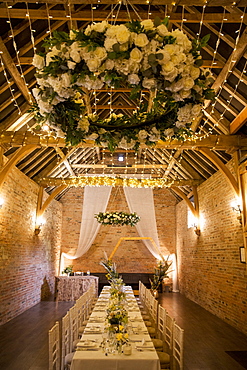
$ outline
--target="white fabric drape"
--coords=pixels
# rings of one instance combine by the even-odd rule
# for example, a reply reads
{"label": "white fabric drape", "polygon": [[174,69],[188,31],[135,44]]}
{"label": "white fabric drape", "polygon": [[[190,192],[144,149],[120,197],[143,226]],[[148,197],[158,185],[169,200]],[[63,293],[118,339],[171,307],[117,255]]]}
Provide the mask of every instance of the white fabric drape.
{"label": "white fabric drape", "polygon": [[100,223],[94,218],[94,215],[100,212],[105,212],[107,207],[108,202],[110,197],[112,186],[104,186],[94,187],[86,186],[84,189],[84,194],[82,215],[82,219],[78,246],[74,256],[64,253],[62,253],[61,263],[60,270],[63,270],[63,257],[70,259],[75,259],[85,254],[89,249],[94,241],[100,227]]}
{"label": "white fabric drape", "polygon": [[145,245],[153,256],[157,259],[161,259],[159,252],[160,248],[157,230],[155,213],[153,196],[153,192],[152,188],[138,188],[124,187],[124,191],[130,212],[135,212],[141,217],[140,221],[136,224],[136,228],[140,237],[151,237],[154,241],[157,247],[157,249],[154,247],[150,240],[142,240]]}

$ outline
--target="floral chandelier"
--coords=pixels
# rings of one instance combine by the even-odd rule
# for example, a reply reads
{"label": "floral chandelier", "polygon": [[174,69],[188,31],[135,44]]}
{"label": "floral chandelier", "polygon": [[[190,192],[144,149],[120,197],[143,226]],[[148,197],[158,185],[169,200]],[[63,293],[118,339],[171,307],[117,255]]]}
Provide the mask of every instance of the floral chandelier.
{"label": "floral chandelier", "polygon": [[[53,37],[45,41],[44,45],[46,52],[34,55],[33,63],[37,69],[36,77],[38,86],[32,90],[37,103],[31,109],[35,114],[38,125],[34,131],[41,135],[48,128],[54,135],[64,137],[69,145],[76,145],[87,140],[93,140],[97,146],[107,147],[113,152],[117,147],[137,150],[140,144],[153,145],[159,140],[177,139],[184,140],[192,135],[190,128],[193,121],[200,114],[205,99],[214,99],[214,92],[210,87],[213,81],[210,71],[202,68],[201,48],[207,44],[209,36],[191,42],[181,30],[167,31],[168,19],[162,21],[157,17],[154,22],[150,19],[141,21],[131,21],[125,24],[112,25],[105,21],[91,24],[84,31],[54,32]],[[102,120],[92,111],[90,103],[90,94],[105,87],[110,91],[120,87],[131,88],[130,98],[136,101],[139,108],[131,117],[112,112],[108,118]],[[149,90],[149,101],[145,104],[141,104],[142,90]]]}
{"label": "floral chandelier", "polygon": [[139,217],[136,213],[116,212],[101,212],[97,214],[96,213],[95,217],[100,224],[105,225],[119,225],[123,226],[126,225],[135,226],[140,220],[140,215]]}

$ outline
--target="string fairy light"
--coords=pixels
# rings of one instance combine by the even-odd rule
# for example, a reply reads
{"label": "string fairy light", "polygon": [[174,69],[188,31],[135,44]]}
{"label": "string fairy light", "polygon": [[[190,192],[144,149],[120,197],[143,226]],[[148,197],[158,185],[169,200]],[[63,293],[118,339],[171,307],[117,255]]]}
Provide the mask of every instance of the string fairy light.
{"label": "string fairy light", "polygon": [[[240,18],[241,20],[239,28],[236,32],[238,35],[235,41],[235,42],[228,67],[225,80],[223,82],[220,86],[216,96],[215,101],[211,106],[211,110],[209,114],[209,118],[206,119],[202,128],[208,123],[210,123],[210,117],[214,112],[214,108],[216,104],[217,100],[220,96],[223,89],[227,81],[227,77],[228,77],[231,72],[232,74],[233,65],[236,61],[234,59],[234,53],[237,49],[237,45],[239,41],[241,31],[243,23],[245,12],[246,14],[246,7],[245,7],[242,15]],[[208,134],[208,135],[204,134],[203,138],[209,136],[210,133],[212,133],[213,129],[217,131],[217,127],[222,119],[224,119],[224,114],[229,110],[228,108],[230,105],[240,83],[247,64],[247,61],[246,61],[243,69],[240,75],[238,82],[235,84],[235,88],[233,93],[229,98],[227,102],[227,106],[225,107],[223,111],[220,115],[218,119],[214,122],[213,127]],[[223,14],[223,21],[227,19],[225,17]],[[219,37],[221,36],[219,33]]]}
{"label": "string fairy light", "polygon": [[46,3],[47,20],[48,24],[48,31],[45,32],[48,33],[49,33],[50,38],[52,37],[51,24],[51,20],[53,17],[49,14],[49,10],[48,3]]}
{"label": "string fairy light", "polygon": [[45,186],[52,186],[65,185],[71,187],[97,186],[111,186],[113,187],[126,186],[134,188],[150,187],[153,188],[168,188],[176,184],[177,180],[166,177],[160,178],[143,178],[139,179],[130,177],[110,176],[76,176],[78,177],[60,178],[42,178],[39,183]]}
{"label": "string fairy light", "polygon": [[22,113],[22,112],[18,104],[17,100],[14,95],[13,91],[15,90],[11,88],[11,83],[8,77],[3,60],[1,54],[4,52],[0,51],[0,62],[3,72],[4,75],[7,83],[9,87],[10,93],[12,97],[11,100],[14,104],[14,105],[18,110],[18,114],[21,115]]}
{"label": "string fairy light", "polygon": [[[16,44],[15,37],[11,21],[9,9],[10,9],[8,3],[6,2],[7,15],[8,19],[7,23],[9,24],[10,29],[11,33],[11,37],[13,45],[15,51],[16,57],[17,62],[16,67],[18,67],[20,71],[20,75],[23,80],[24,84],[28,87],[29,85],[26,80],[25,77],[21,64],[19,56],[19,51]],[[27,90],[29,97],[29,102],[32,103],[32,101],[31,92]],[[27,18],[29,14],[30,13],[26,13]]]}

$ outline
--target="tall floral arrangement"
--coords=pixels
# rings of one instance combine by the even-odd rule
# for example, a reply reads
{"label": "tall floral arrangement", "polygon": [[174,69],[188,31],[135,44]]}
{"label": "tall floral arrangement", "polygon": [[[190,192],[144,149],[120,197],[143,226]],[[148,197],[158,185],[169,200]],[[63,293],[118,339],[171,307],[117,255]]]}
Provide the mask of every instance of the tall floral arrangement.
{"label": "tall floral arrangement", "polygon": [[158,289],[164,278],[168,277],[168,275],[171,271],[170,268],[172,264],[172,261],[168,261],[169,259],[169,255],[166,260],[162,261],[159,261],[157,265],[154,270],[154,274],[152,279],[150,279],[151,289],[153,291],[158,290]]}
{"label": "tall floral arrangement", "polygon": [[[200,114],[204,99],[214,99],[214,94],[210,87],[213,81],[210,71],[201,68],[202,60],[200,53],[201,48],[206,45],[209,37],[205,36],[201,41],[197,40],[191,42],[185,34],[179,30],[167,31],[168,19],[162,21],[157,17],[154,23],[151,19],[140,21],[132,21],[125,24],[111,25],[105,21],[92,24],[82,31],[71,30],[69,34],[62,32],[54,32],[53,37],[44,42],[45,52],[34,55],[33,63],[37,69],[36,77],[38,86],[32,91],[37,103],[33,108],[38,123],[37,130],[41,130],[45,123],[57,136],[65,136],[68,143],[75,145],[87,139],[95,141],[97,145],[106,146],[113,151],[116,147],[137,149],[140,144],[153,145],[159,140],[166,140],[172,138],[183,139],[191,134],[189,127],[195,118]],[[131,98],[137,99],[142,90],[149,90],[154,98],[152,108],[144,105],[130,117],[124,115],[112,113],[109,118],[103,120],[90,112],[88,92],[103,88],[113,88],[126,85],[132,89]]]}

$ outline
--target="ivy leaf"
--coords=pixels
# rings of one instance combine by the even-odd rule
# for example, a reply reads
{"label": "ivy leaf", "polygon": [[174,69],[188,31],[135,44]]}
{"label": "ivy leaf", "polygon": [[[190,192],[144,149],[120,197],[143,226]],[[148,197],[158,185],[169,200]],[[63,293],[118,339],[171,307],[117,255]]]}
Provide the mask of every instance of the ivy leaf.
{"label": "ivy leaf", "polygon": [[120,52],[120,45],[117,43],[113,45],[113,51],[117,53],[118,52]]}
{"label": "ivy leaf", "polygon": [[167,28],[169,24],[169,19],[170,18],[166,17],[165,18],[161,23],[165,25]]}
{"label": "ivy leaf", "polygon": [[108,58],[111,59],[116,59],[117,57],[117,53],[115,52],[109,52],[108,54]]}
{"label": "ivy leaf", "polygon": [[197,59],[194,64],[196,64],[194,65],[199,67],[203,65],[203,60],[201,59]]}
{"label": "ivy leaf", "polygon": [[164,56],[162,53],[157,53],[156,55],[155,53],[156,59],[161,60],[165,57]]}
{"label": "ivy leaf", "polygon": [[155,54],[149,54],[148,58],[148,62],[150,65],[154,65],[157,64],[156,58]]}
{"label": "ivy leaf", "polygon": [[161,20],[157,15],[154,20],[154,26],[157,27],[161,24]]}
{"label": "ivy leaf", "polygon": [[209,40],[211,35],[209,34],[206,35],[202,38],[200,43],[201,45],[201,47],[205,47],[207,44]]}

